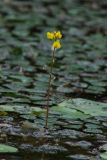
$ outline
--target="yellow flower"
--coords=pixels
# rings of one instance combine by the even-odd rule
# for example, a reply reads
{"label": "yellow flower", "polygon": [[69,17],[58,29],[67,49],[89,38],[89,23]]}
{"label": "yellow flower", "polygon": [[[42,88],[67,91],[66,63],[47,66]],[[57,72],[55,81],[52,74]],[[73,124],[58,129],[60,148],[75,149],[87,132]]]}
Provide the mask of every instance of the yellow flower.
{"label": "yellow flower", "polygon": [[47,38],[53,40],[54,38],[54,36],[53,32],[47,32]]}
{"label": "yellow flower", "polygon": [[61,39],[62,37],[62,35],[60,31],[56,31],[58,32],[55,31],[53,32],[47,32],[47,38],[52,40],[57,39]]}
{"label": "yellow flower", "polygon": [[56,32],[54,32],[55,38],[56,39],[61,39],[62,37],[62,35],[60,31]]}
{"label": "yellow flower", "polygon": [[54,41],[52,45],[53,50],[54,49],[58,49],[61,48],[61,45],[59,40],[55,41]]}

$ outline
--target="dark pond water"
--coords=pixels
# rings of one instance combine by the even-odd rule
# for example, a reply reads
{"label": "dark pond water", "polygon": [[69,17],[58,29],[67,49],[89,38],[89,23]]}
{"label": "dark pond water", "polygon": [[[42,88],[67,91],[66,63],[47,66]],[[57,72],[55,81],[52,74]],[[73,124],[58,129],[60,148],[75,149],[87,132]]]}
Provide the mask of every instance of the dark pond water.
{"label": "dark pond water", "polygon": [[[15,105],[31,107],[39,107],[44,108],[46,105],[46,96],[48,84],[48,70],[50,66],[51,55],[50,50],[51,43],[46,38],[46,31],[60,30],[63,34],[62,47],[56,54],[56,62],[54,66],[52,88],[52,95],[50,101],[50,107],[70,98],[83,98],[103,102],[107,102],[107,21],[106,23],[107,15],[107,4],[106,0],[96,2],[96,1],[69,0],[1,0],[0,3],[0,105]],[[19,149],[18,154],[0,154],[0,160],[53,160],[57,159],[62,160],[100,160],[100,156],[101,146],[107,143],[107,118],[90,118],[85,120],[73,119],[68,120],[57,117],[57,120],[50,116],[49,121],[50,124],[48,132],[44,134],[43,129],[44,123],[44,119],[34,115],[30,116],[27,116],[13,112],[9,112],[6,116],[0,115],[0,123],[9,125],[6,127],[0,127],[0,135],[7,134],[7,142],[1,135],[0,143],[6,143]],[[39,127],[26,127],[27,122],[31,124],[38,124]]]}

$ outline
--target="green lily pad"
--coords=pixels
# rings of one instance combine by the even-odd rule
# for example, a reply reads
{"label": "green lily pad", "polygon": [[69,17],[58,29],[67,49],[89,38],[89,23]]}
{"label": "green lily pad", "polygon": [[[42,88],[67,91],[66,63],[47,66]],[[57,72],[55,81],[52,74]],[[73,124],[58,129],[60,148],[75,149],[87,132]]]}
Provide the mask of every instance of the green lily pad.
{"label": "green lily pad", "polygon": [[107,116],[107,104],[105,103],[97,102],[93,101],[80,98],[76,98],[74,99],[70,99],[59,104],[59,105],[52,108],[53,111],[57,112],[63,116],[61,117],[68,118],[75,118],[73,119],[78,118],[82,119],[84,118],[88,118],[92,116]]}
{"label": "green lily pad", "polygon": [[102,158],[104,159],[102,160],[107,160],[107,152],[103,152],[105,153],[101,153],[100,156]]}
{"label": "green lily pad", "polygon": [[88,114],[92,116],[107,116],[107,103],[103,103],[89,100],[79,98],[77,99],[73,99],[72,102],[74,104],[74,108],[76,108],[82,112],[85,112],[83,113]]}
{"label": "green lily pad", "polygon": [[8,145],[0,144],[0,153],[14,153],[18,152],[18,149],[14,147]]}
{"label": "green lily pad", "polygon": [[67,104],[63,106],[59,106],[62,104],[59,104],[59,105],[52,108],[52,111],[56,112],[61,115],[62,118],[67,118],[78,119],[82,119],[90,117],[90,116],[83,113],[82,112],[72,108],[74,107],[72,106],[68,107]]}
{"label": "green lily pad", "polygon": [[0,111],[3,112],[3,111],[14,112],[14,110],[13,106],[9,105],[0,105]]}
{"label": "green lily pad", "polygon": [[21,114],[34,115],[38,116],[45,112],[45,109],[43,109],[39,107],[29,107],[31,108],[21,105],[0,105],[0,114],[1,112],[3,116],[3,113],[11,112],[15,112]]}
{"label": "green lily pad", "polygon": [[24,111],[24,113],[28,112],[28,108],[26,106],[18,105],[0,105],[0,111],[3,112],[3,111],[8,112],[12,112],[23,113]]}

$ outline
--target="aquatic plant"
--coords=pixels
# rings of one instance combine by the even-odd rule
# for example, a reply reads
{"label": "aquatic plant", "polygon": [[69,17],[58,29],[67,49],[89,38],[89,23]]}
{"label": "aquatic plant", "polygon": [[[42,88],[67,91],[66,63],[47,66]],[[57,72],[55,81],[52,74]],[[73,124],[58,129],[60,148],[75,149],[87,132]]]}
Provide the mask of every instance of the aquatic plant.
{"label": "aquatic plant", "polygon": [[51,86],[52,76],[53,66],[55,62],[55,53],[57,49],[61,48],[61,44],[59,39],[63,38],[62,37],[62,35],[60,31],[55,31],[53,32],[47,32],[47,37],[49,40],[53,40],[52,47],[51,48],[52,54],[51,67],[50,65],[49,78],[48,86],[47,95],[47,99],[46,112],[45,127],[47,130],[48,126],[48,122],[49,108],[49,102],[50,98]]}

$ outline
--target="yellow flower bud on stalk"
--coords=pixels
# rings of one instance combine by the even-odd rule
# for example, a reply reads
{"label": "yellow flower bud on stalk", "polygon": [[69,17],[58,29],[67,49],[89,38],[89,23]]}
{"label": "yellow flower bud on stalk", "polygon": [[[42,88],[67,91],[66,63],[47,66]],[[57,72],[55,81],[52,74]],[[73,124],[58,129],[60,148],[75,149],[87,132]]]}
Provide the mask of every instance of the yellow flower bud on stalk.
{"label": "yellow flower bud on stalk", "polygon": [[56,31],[58,32],[55,31],[53,32],[47,32],[47,38],[51,40],[61,39],[62,37],[62,35],[60,31]]}
{"label": "yellow flower bud on stalk", "polygon": [[62,35],[60,31],[54,33],[55,35],[55,39],[61,39],[62,37]]}
{"label": "yellow flower bud on stalk", "polygon": [[54,34],[50,32],[47,32],[47,38],[51,40],[55,39],[54,38]]}
{"label": "yellow flower bud on stalk", "polygon": [[61,48],[61,45],[59,40],[55,41],[54,41],[52,45],[52,49],[57,49]]}

